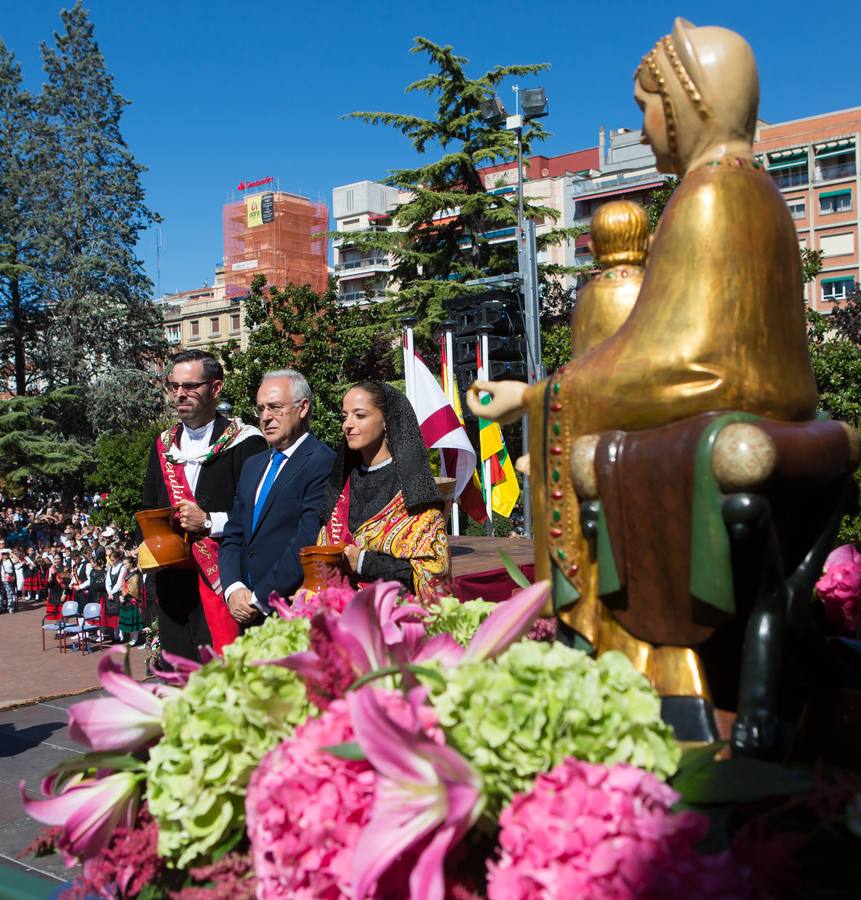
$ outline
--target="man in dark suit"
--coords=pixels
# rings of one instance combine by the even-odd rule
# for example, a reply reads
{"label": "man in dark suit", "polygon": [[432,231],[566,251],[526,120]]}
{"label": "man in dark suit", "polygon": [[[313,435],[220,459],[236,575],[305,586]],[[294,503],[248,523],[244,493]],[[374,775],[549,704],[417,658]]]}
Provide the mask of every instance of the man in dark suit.
{"label": "man in dark suit", "polygon": [[219,565],[231,614],[244,628],[270,612],[268,598],[273,591],[282,596],[289,596],[301,585],[303,578],[298,554],[301,548],[315,543],[320,525],[320,512],[324,489],[334,461],[334,452],[309,432],[312,399],[307,380],[296,370],[279,370],[265,375],[257,394],[257,409],[260,425],[271,452],[252,458],[243,467],[232,511],[225,527],[219,554]]}
{"label": "man in dark suit", "polygon": [[210,353],[194,349],[176,354],[166,383],[181,422],[159,435],[152,447],[143,490],[143,509],[175,507],[179,526],[192,538],[193,568],[172,567],[155,572],[160,642],[166,651],[197,660],[199,645],[214,645],[218,650],[239,632],[226,608],[217,567],[218,547],[245,460],[265,450],[267,445],[258,429],[215,413],[222,387],[223,369]]}

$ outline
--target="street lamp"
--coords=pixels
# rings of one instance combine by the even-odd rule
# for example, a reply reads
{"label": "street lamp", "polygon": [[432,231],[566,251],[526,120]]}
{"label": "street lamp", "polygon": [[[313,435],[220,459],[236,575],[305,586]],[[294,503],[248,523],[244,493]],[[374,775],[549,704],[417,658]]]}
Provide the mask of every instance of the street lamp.
{"label": "street lamp", "polygon": [[[515,133],[517,144],[517,233],[518,267],[524,303],[524,321],[527,349],[527,380],[530,385],[541,380],[545,374],[541,359],[541,349],[535,223],[524,216],[523,187],[522,133],[525,122],[548,115],[548,103],[545,90],[540,87],[521,90],[518,85],[514,85],[515,99],[515,114],[509,117],[500,98],[494,94],[480,103],[480,114],[485,122],[493,127],[502,126]],[[528,477],[524,476],[523,498],[524,512],[524,533],[528,538],[532,533],[531,511],[531,494]],[[522,432],[522,446],[524,456],[528,451],[528,417],[524,417]]]}

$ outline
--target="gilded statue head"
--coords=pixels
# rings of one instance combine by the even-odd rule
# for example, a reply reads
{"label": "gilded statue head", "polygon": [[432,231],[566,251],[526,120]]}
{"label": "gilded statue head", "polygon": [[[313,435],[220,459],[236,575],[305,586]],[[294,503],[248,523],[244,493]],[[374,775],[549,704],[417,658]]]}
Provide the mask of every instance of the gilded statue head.
{"label": "gilded statue head", "polygon": [[697,27],[677,17],[671,34],[661,39],[643,59],[635,74],[635,97],[644,114],[643,132],[645,141],[651,145],[660,171],[682,175],[689,169],[705,160],[729,153],[750,156],[756,125],[759,95],[759,78],[753,52],[748,43],[737,33],[721,27]]}
{"label": "gilded statue head", "polygon": [[647,213],[640,204],[627,200],[607,202],[598,208],[592,219],[590,227],[591,235],[590,246],[598,264],[603,268],[626,264],[642,267],[645,263],[649,242],[649,225]]}

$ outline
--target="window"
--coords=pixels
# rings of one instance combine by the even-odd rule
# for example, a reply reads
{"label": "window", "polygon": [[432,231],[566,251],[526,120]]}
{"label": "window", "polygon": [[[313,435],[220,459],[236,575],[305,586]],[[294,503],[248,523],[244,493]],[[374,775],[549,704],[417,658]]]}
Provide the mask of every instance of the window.
{"label": "window", "polygon": [[199,339],[200,335],[199,330],[199,320],[191,320],[189,323],[189,331],[191,340],[195,340]]}
{"label": "window", "polygon": [[826,215],[849,211],[852,209],[852,197],[851,190],[847,190],[824,192],[819,195],[820,215]]}
{"label": "window", "polygon": [[855,286],[854,276],[841,276],[840,277],[828,278],[822,280],[822,300],[828,302],[833,302],[846,299],[850,294],[854,292]]}
{"label": "window", "polygon": [[210,328],[209,332],[211,336],[215,336],[219,335],[220,331],[220,322],[219,317],[214,317],[209,320],[210,324]]}
{"label": "window", "polygon": [[230,332],[240,332],[240,313],[232,313],[230,317]]}
{"label": "window", "polygon": [[849,233],[824,235],[820,237],[819,248],[825,257],[853,255],[854,251],[854,233]]}
{"label": "window", "polygon": [[805,218],[806,214],[806,203],[802,200],[790,200],[788,203],[789,210],[792,218],[797,220]]}
{"label": "window", "polygon": [[807,185],[809,180],[807,162],[800,164],[796,164],[778,168],[770,167],[769,171],[778,187],[782,189],[787,188]]}
{"label": "window", "polygon": [[174,325],[169,325],[167,329],[167,339],[170,344],[179,344],[181,337],[179,324]]}
{"label": "window", "polygon": [[852,177],[856,176],[855,149],[851,148],[844,151],[825,152],[816,156],[816,170],[817,180],[824,181]]}

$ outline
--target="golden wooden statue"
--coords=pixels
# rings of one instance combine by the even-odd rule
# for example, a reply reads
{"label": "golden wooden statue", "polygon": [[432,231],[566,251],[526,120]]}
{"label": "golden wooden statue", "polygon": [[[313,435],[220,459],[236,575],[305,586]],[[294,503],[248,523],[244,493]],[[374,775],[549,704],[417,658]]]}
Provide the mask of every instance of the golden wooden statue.
{"label": "golden wooden statue", "polygon": [[[547,380],[530,387],[518,382],[475,382],[467,400],[473,413],[505,423],[529,412],[530,460],[537,578],[552,577],[557,605],[561,593],[577,599],[561,616],[598,651],[621,648],[665,695],[702,697],[708,694],[697,655],[689,646],[656,646],[631,634],[597,601],[598,579],[593,543],[583,537],[579,505],[587,488],[576,484],[578,438],[609,431],[638,432],[715,411],[730,410],[787,422],[813,418],[818,396],[807,351],[797,234],[784,200],[768,174],[754,161],[752,149],[759,97],[758,76],[752,49],[740,35],[720,27],[699,27],[677,18],[672,31],[645,56],[635,74],[634,96],[643,113],[643,136],[656,154],[658,170],[681,175],[682,181],[667,206],[653,240],[636,304],[623,323],[574,322],[575,358]],[[479,405],[478,390],[490,392],[491,403]]]}
{"label": "golden wooden statue", "polygon": [[628,318],[636,301],[642,284],[649,239],[648,217],[642,205],[631,201],[622,200],[606,203],[600,207],[592,218],[590,247],[601,271],[579,292],[571,327],[572,356],[582,356],[616,332]]}

